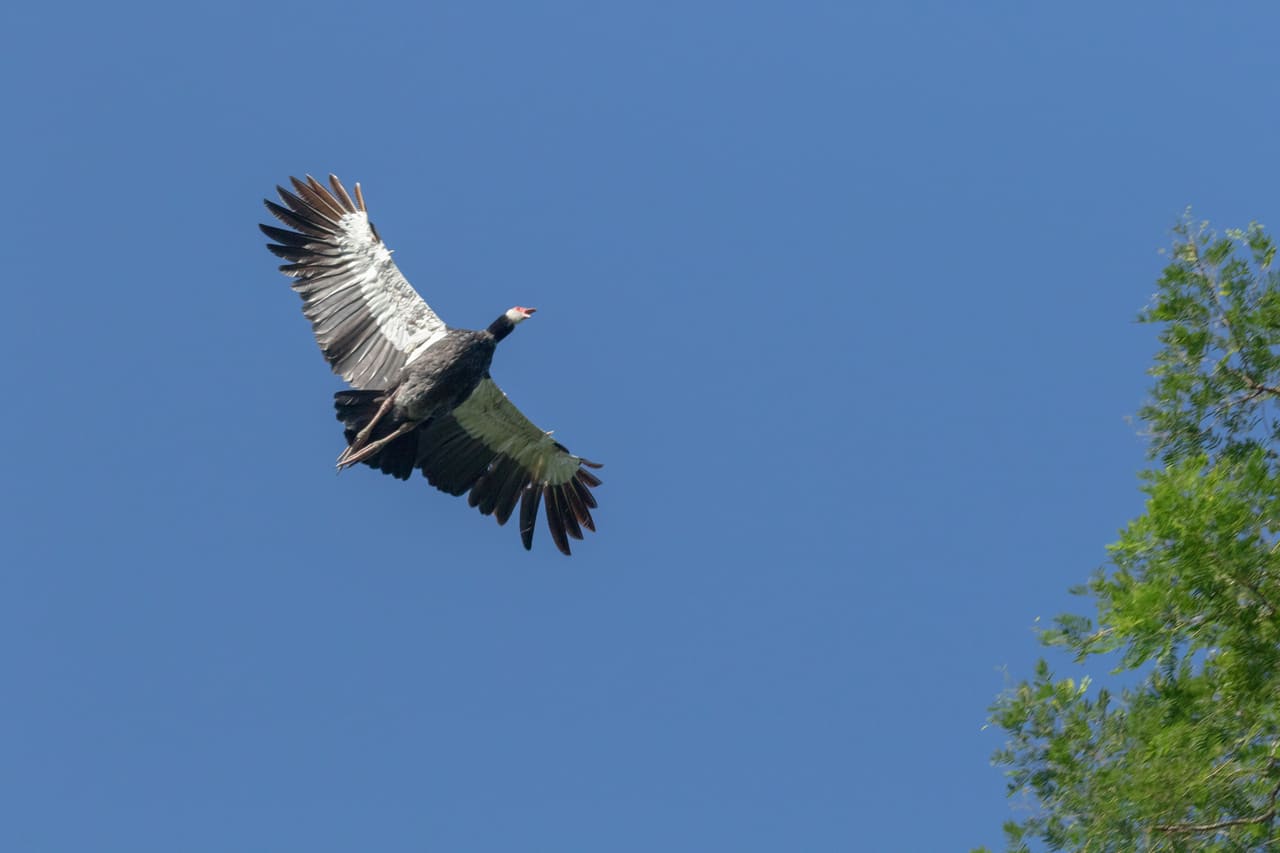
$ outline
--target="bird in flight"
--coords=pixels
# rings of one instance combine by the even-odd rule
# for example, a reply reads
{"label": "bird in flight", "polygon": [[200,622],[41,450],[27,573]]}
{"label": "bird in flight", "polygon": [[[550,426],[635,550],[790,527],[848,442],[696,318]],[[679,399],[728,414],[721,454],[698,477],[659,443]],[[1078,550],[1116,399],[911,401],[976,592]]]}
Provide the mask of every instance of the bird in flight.
{"label": "bird in flight", "polygon": [[524,548],[530,549],[541,502],[551,538],[562,553],[570,555],[569,539],[583,539],[582,529],[596,530],[590,511],[598,505],[591,490],[602,482],[590,470],[602,466],[574,454],[526,418],[491,379],[489,370],[497,345],[536,310],[515,305],[481,331],[447,327],[402,275],[368,216],[360,184],[354,184],[354,200],[336,176],[329,175],[329,188],[309,176],[290,179],[293,190],[276,187],[283,205],[265,199],[266,207],[287,229],[260,224],[270,251],[287,262],[279,269],[291,278],[320,348],[332,367],[352,388],[335,393],[335,406],[348,445],[336,461],[339,470],[360,463],[405,480],[417,469],[437,488],[454,495],[468,494],[468,503],[505,525],[519,503],[519,529]]}

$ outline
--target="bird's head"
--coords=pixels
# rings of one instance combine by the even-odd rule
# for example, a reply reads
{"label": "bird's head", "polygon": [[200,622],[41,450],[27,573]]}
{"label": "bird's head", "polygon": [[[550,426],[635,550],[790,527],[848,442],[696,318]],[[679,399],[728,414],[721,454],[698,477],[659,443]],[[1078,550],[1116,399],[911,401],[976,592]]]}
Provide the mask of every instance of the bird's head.
{"label": "bird's head", "polygon": [[496,341],[501,341],[514,330],[515,326],[527,319],[534,313],[536,309],[520,306],[514,306],[498,317],[489,327],[487,331],[494,336]]}
{"label": "bird's head", "polygon": [[520,306],[515,306],[505,312],[505,316],[514,324],[518,324],[527,319],[536,312],[536,308],[531,308]]}

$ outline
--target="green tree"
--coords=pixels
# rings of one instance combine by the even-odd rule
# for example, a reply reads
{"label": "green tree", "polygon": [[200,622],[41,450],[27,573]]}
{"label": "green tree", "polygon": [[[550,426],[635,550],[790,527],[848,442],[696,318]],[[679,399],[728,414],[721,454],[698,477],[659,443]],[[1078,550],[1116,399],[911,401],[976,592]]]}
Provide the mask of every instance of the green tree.
{"label": "green tree", "polygon": [[1149,428],[1152,468],[1143,475],[1145,513],[1127,526],[1110,550],[1110,564],[1076,592],[1094,599],[1096,616],[1062,615],[1041,639],[1089,666],[1103,668],[1105,680],[1058,678],[1042,660],[1032,678],[1008,689],[991,708],[991,720],[1008,738],[993,760],[1005,768],[1017,818],[1004,824],[1010,851],[1232,851],[1280,849],[1280,499],[1280,274],[1272,268],[1277,247],[1258,225],[1221,236],[1187,219],[1175,232],[1174,246],[1150,306],[1140,318],[1161,327],[1151,397],[1140,413]]}

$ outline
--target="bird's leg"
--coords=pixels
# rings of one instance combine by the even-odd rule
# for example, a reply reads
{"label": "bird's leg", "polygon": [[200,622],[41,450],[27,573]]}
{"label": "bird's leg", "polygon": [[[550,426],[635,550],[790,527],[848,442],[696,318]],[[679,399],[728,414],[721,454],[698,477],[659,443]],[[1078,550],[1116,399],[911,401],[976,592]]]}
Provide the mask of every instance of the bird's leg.
{"label": "bird's leg", "polygon": [[381,419],[391,408],[394,402],[394,393],[389,392],[374,416],[366,426],[358,433],[349,449],[354,450],[360,450],[368,440],[374,429]]}
{"label": "bird's leg", "polygon": [[349,458],[364,447],[372,434],[374,429],[381,419],[392,407],[394,400],[394,394],[389,391],[386,397],[373,417],[366,426],[359,431],[348,447],[343,450],[338,459],[339,468],[345,467]]}
{"label": "bird's leg", "polygon": [[409,421],[401,424],[390,434],[364,446],[357,451],[354,444],[338,458],[337,468],[341,469],[361,462],[375,454],[389,443],[419,426],[417,422]]}

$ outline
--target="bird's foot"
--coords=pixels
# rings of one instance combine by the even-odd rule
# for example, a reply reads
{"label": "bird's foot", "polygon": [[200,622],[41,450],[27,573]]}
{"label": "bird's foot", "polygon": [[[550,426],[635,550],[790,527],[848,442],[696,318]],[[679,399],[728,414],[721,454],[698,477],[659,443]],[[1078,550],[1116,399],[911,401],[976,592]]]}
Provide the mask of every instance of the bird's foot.
{"label": "bird's foot", "polygon": [[378,440],[360,447],[354,442],[339,455],[336,465],[339,470],[359,463],[374,455],[391,442],[416,428],[417,422],[406,422],[399,425],[395,431]]}

